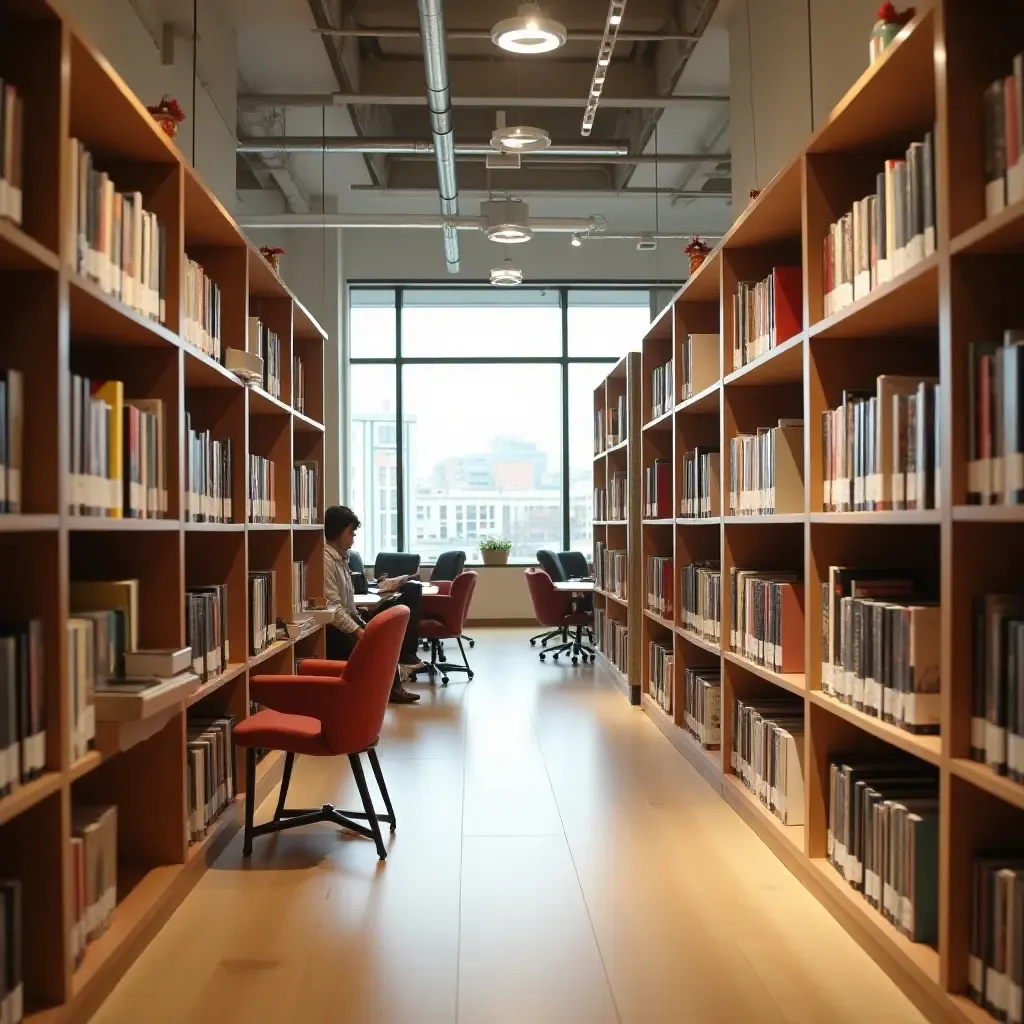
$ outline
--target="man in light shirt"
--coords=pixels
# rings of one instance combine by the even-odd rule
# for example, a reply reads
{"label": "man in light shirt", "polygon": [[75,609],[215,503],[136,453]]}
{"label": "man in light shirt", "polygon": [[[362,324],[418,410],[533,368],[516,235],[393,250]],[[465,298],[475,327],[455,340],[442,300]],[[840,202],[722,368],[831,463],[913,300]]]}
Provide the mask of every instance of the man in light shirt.
{"label": "man in light shirt", "polygon": [[325,596],[329,605],[335,609],[333,622],[326,627],[326,655],[331,660],[348,660],[362,635],[367,621],[380,611],[396,604],[404,604],[411,610],[390,699],[391,703],[410,704],[419,700],[421,695],[406,690],[402,683],[411,678],[416,670],[424,667],[417,654],[418,644],[419,609],[421,590],[419,583],[406,582],[390,596],[381,600],[376,607],[360,612],[356,606],[348,557],[361,521],[348,507],[335,505],[327,509],[324,522],[325,548]]}

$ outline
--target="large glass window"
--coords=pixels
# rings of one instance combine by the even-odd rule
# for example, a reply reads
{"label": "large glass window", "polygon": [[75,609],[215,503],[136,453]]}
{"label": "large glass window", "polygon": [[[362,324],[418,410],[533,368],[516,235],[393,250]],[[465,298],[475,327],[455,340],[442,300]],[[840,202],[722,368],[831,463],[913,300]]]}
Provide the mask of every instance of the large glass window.
{"label": "large glass window", "polygon": [[533,562],[538,548],[573,549],[592,554],[593,391],[622,353],[638,348],[649,321],[649,287],[527,288],[506,291],[477,287],[436,287],[428,288],[351,287],[349,296],[351,469],[347,499],[365,524],[358,548],[368,563],[382,550],[416,550],[428,565],[442,550],[464,549],[470,562],[480,561],[480,542],[491,536],[512,541],[512,561]]}

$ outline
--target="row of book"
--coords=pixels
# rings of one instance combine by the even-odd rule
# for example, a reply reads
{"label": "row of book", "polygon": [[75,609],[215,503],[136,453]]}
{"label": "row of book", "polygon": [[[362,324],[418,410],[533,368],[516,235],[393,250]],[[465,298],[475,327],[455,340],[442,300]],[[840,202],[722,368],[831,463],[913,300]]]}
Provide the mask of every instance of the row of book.
{"label": "row of book", "polygon": [[648,652],[649,658],[649,682],[648,693],[666,714],[673,715],[674,675],[674,653],[672,641],[656,641],[649,644]]}
{"label": "row of book", "polygon": [[0,622],[0,795],[7,794],[13,789],[36,778],[46,767],[46,716],[43,653],[43,633],[41,619]]}
{"label": "row of book", "polygon": [[717,667],[684,668],[684,691],[683,695],[684,727],[701,747],[710,750],[721,749],[721,670]]}
{"label": "row of book", "polygon": [[293,615],[299,616],[306,610],[308,599],[308,567],[304,561],[292,561],[292,577]]}
{"label": "row of book", "polygon": [[251,523],[272,523],[276,521],[277,512],[275,463],[270,459],[251,453],[248,458],[247,499],[247,521]]}
{"label": "row of book", "polygon": [[938,937],[939,811],[937,771],[921,762],[858,754],[837,758],[830,765],[826,856],[832,865],[853,889],[910,941],[936,946]]}
{"label": "row of book", "polygon": [[191,650],[192,670],[204,683],[227,669],[230,659],[228,620],[228,584],[215,584],[202,587],[190,587],[186,590],[185,601],[186,644]]}
{"label": "row of book", "polygon": [[667,519],[673,517],[673,488],[672,465],[670,460],[658,458],[651,465],[645,468],[644,508],[643,513],[645,518]]}
{"label": "row of book", "polygon": [[84,958],[88,944],[102,936],[113,920],[117,899],[117,849],[118,817],[116,805],[90,806],[72,806],[71,858],[74,883],[74,911],[72,919],[70,942],[74,962],[78,967]]}
{"label": "row of book", "polygon": [[7,219],[18,225],[22,223],[23,201],[24,126],[25,122],[24,100],[13,83],[0,78],[0,219]]}
{"label": "row of book", "polygon": [[607,591],[624,600],[628,598],[628,564],[627,551],[620,549],[609,549],[604,542],[598,542],[595,546],[594,570],[596,588]]}
{"label": "row of book", "polygon": [[939,434],[941,417],[936,414],[940,401],[940,387],[936,379],[913,376],[880,375],[875,390],[844,390],[840,407],[822,413],[823,511],[832,512],[927,509],[939,507],[940,442]]}
{"label": "row of book", "polygon": [[187,805],[186,833],[190,843],[201,841],[218,816],[234,801],[237,792],[232,741],[234,718],[230,716],[210,719],[189,715],[186,748],[187,758]]}
{"label": "row of book", "polygon": [[718,381],[720,362],[720,340],[718,334],[688,334],[683,337],[680,346],[681,368],[681,401],[684,401],[703,391]]}
{"label": "row of book", "polygon": [[730,764],[737,777],[784,826],[804,825],[804,706],[802,700],[789,694],[776,697],[761,697],[750,700],[734,698],[731,709],[732,730]]}
{"label": "row of book", "polygon": [[967,414],[968,504],[1024,504],[1024,402],[1021,398],[1021,384],[1024,379],[1024,330],[1013,329],[1004,331],[1002,342],[984,341],[970,343],[967,372]]}
{"label": "row of book", "polygon": [[119,648],[115,624],[111,621],[113,612],[104,610],[88,613],[78,613],[66,621],[68,689],[70,704],[69,743],[69,761],[73,763],[88,753],[95,735],[96,727],[94,697],[97,683],[102,687],[110,676],[118,673],[117,655],[123,651],[123,646]]}
{"label": "row of book", "polygon": [[23,512],[22,479],[24,444],[24,378],[20,371],[11,368],[0,371],[0,513],[17,514]]}
{"label": "row of book", "polygon": [[96,381],[73,373],[71,380],[71,443],[68,500],[70,513],[110,518],[162,518],[168,512],[165,405],[160,398],[125,398],[123,381]]}
{"label": "row of book", "polygon": [[91,280],[105,293],[119,300],[149,319],[166,324],[167,266],[167,231],[155,214],[146,210],[141,192],[118,192],[112,177],[94,166],[93,156],[79,140],[70,139],[71,199],[70,222],[77,227],[76,270]]}
{"label": "row of book", "polygon": [[601,608],[595,608],[595,635],[598,648],[611,663],[624,675],[628,676],[629,671],[628,656],[628,631],[625,623],[607,616],[605,610]]}
{"label": "row of book", "polygon": [[614,471],[608,480],[607,505],[607,520],[612,521],[623,521],[627,519],[628,497],[628,474],[624,471]]}
{"label": "row of book", "polygon": [[625,440],[627,424],[626,416],[627,400],[626,395],[622,394],[616,397],[613,402],[603,409],[595,411],[594,454],[599,454]]}
{"label": "row of book", "polygon": [[292,521],[299,524],[314,524],[318,522],[319,465],[314,461],[301,461],[294,464],[293,472],[293,498]]}
{"label": "row of book", "polygon": [[922,734],[938,733],[940,716],[940,608],[909,574],[891,568],[830,566],[822,588],[822,691],[872,717],[878,718],[910,732]]}
{"label": "row of book", "polygon": [[665,619],[673,619],[674,612],[673,560],[671,556],[648,556],[646,560],[645,575],[647,590],[647,608]]}
{"label": "row of book", "polygon": [[1006,207],[1024,199],[1024,52],[1014,56],[1009,74],[994,81],[984,91],[982,105],[984,191],[985,216],[990,217],[1000,212]]}
{"label": "row of book", "polygon": [[277,626],[275,597],[276,583],[276,572],[271,571],[249,571],[248,577],[249,619],[249,656],[255,656],[268,647],[277,639]]}
{"label": "row of book", "polygon": [[186,479],[185,508],[185,520],[195,522],[228,523],[233,520],[233,444],[231,439],[214,439],[210,430],[197,430],[192,427],[191,415],[186,413],[185,475]]}
{"label": "row of book", "polygon": [[24,1020],[25,1008],[22,946],[24,914],[22,908],[22,896],[20,879],[0,878],[0,1018],[13,1024],[20,1024]]}
{"label": "row of book", "polygon": [[803,674],[805,665],[803,634],[803,585],[795,572],[769,572],[731,567],[730,572],[731,619],[730,649],[734,652],[760,665],[782,674]]}
{"label": "row of book", "polygon": [[683,628],[712,643],[721,643],[721,569],[718,561],[687,564],[680,572],[680,600],[681,610],[680,621]]}
{"label": "row of book", "polygon": [[683,517],[694,518],[718,518],[721,513],[720,490],[720,452],[717,446],[699,446],[684,453],[681,480],[682,493],[679,512]]}
{"label": "row of book", "polygon": [[596,521],[602,522],[607,520],[606,491],[601,488],[595,488],[593,496],[592,518]]}
{"label": "row of book", "polygon": [[674,391],[674,361],[670,359],[664,364],[654,368],[651,374],[651,419],[655,419],[672,410],[675,404]]}
{"label": "row of book", "polygon": [[281,368],[281,348],[279,336],[271,330],[256,316],[249,316],[247,324],[247,351],[260,357],[263,363],[262,389],[272,397],[280,398],[282,381]]}
{"label": "row of book", "polygon": [[198,262],[186,257],[184,277],[182,335],[185,341],[219,362],[222,356],[222,301],[221,290]]}
{"label": "row of book", "polygon": [[935,252],[936,228],[934,132],[927,132],[923,141],[911,143],[903,159],[887,159],[876,177],[876,191],[853,204],[853,209],[831,225],[823,243],[824,316],[830,316],[892,280]]}
{"label": "row of book", "polygon": [[766,278],[758,281],[739,281],[733,298],[732,369],[737,370],[759,358],[799,333],[802,328],[802,269],[798,266],[775,266]]}
{"label": "row of book", "polygon": [[293,354],[292,363],[292,402],[294,410],[301,414],[306,414],[306,391],[305,370],[301,359]]}
{"label": "row of book", "polygon": [[1018,851],[987,851],[977,854],[972,862],[970,936],[968,955],[968,996],[997,1020],[1018,1024],[1024,1021],[1024,856]]}
{"label": "row of book", "polygon": [[730,439],[729,488],[729,515],[763,515],[802,512],[804,507],[803,474],[803,421],[796,419],[780,419],[775,427],[757,428],[756,434],[742,434]]}

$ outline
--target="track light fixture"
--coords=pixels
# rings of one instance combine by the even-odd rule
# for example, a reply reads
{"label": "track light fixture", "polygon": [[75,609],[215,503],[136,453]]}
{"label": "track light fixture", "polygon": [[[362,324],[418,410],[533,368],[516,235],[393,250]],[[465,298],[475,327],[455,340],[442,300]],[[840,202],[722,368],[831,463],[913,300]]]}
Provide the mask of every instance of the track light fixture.
{"label": "track light fixture", "polygon": [[626,0],[609,0],[608,12],[594,72],[581,126],[581,136],[590,136],[611,60],[617,36],[625,10]]}

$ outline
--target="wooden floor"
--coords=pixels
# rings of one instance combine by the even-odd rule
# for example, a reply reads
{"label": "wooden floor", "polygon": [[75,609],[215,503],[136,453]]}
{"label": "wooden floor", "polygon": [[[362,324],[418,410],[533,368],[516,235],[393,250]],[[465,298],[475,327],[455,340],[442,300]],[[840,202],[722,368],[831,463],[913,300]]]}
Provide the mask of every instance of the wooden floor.
{"label": "wooden floor", "polygon": [[[257,840],[251,863],[243,865],[236,837],[93,1019],[100,1024],[264,1021],[285,1024],[558,1024],[743,1022],[819,1024],[920,1022],[923,1017],[688,764],[639,709],[632,708],[599,668],[539,662],[521,630],[480,630],[471,656],[477,678],[424,692],[420,706],[390,710],[381,744],[382,764],[400,822],[385,865],[378,865],[372,843],[320,828]],[[347,760],[298,759],[292,787],[296,804],[356,806]],[[272,813],[273,795],[260,812]]]}

